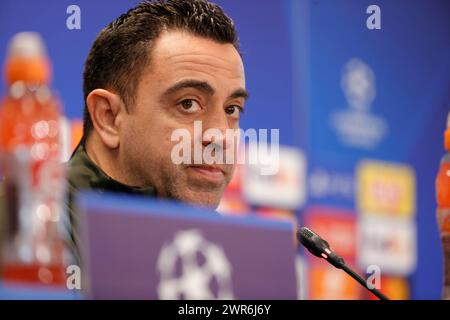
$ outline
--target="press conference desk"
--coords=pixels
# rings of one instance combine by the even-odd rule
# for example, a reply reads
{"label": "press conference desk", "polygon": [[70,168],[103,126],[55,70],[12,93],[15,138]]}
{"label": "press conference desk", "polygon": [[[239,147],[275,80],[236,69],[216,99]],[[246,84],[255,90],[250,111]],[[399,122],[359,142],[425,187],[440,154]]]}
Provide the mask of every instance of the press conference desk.
{"label": "press conference desk", "polygon": [[25,285],[6,283],[0,283],[0,300],[79,300],[83,298],[80,292],[75,290],[69,290],[61,288],[50,288],[42,286],[35,286]]}

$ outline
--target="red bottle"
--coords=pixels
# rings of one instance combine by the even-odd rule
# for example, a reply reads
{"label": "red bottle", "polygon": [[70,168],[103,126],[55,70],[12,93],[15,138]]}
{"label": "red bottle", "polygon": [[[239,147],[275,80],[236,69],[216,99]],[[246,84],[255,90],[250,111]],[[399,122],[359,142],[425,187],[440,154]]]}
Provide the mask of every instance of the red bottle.
{"label": "red bottle", "polygon": [[436,195],[438,207],[437,212],[437,219],[441,238],[444,262],[444,278],[443,299],[450,299],[450,114],[449,112],[447,122],[447,128],[444,135],[444,145],[447,153],[443,156],[440,163],[440,168],[436,180]]}
{"label": "red bottle", "polygon": [[38,34],[25,32],[16,35],[11,41],[5,67],[5,76],[8,91],[0,105],[0,144],[2,171],[4,175],[8,227],[6,243],[3,247],[3,280],[10,282],[61,285],[65,283],[64,250],[61,222],[65,184],[63,166],[60,160],[60,107],[48,87],[50,76],[50,65],[41,39]]}

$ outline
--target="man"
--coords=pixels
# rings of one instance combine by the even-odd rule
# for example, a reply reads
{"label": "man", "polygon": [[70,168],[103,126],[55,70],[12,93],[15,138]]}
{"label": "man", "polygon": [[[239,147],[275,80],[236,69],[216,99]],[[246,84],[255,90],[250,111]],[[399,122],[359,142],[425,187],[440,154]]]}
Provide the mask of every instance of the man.
{"label": "man", "polygon": [[189,162],[174,164],[172,151],[177,142],[172,139],[173,131],[183,129],[191,133],[193,149],[195,139],[200,138],[202,149],[214,144],[227,149],[229,145],[236,146],[223,136],[222,142],[202,134],[201,138],[194,131],[194,122],[199,120],[203,131],[213,128],[224,132],[228,129],[238,129],[240,116],[247,96],[245,84],[243,63],[239,52],[237,35],[232,20],[225,15],[219,6],[202,0],[171,0],[143,3],[130,10],[102,30],[95,41],[87,59],[84,72],[84,137],[69,162],[69,206],[73,227],[77,227],[76,214],[72,205],[74,197],[78,191],[93,189],[103,192],[119,192],[161,197],[212,207],[217,206],[234,170],[234,163],[210,164]]}

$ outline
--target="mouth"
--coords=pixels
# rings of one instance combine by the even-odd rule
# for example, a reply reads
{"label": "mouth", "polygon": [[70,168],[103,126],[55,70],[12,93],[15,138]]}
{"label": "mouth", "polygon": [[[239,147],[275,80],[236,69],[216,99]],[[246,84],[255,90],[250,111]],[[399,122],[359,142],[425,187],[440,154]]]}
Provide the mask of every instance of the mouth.
{"label": "mouth", "polygon": [[188,171],[197,177],[203,180],[216,184],[221,184],[224,182],[225,176],[225,171],[219,167],[218,166],[206,165],[195,165],[187,167]]}

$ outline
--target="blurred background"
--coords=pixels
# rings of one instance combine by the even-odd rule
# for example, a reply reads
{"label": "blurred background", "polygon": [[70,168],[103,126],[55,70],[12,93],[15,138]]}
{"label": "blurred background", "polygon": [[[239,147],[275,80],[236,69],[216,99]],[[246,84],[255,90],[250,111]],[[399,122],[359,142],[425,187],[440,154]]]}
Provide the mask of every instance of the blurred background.
{"label": "blurred background", "polygon": [[[435,181],[441,157],[444,153],[443,135],[450,106],[450,2],[446,0],[378,0],[379,19],[374,22],[367,10],[375,1],[299,0],[216,0],[236,23],[244,56],[247,84],[251,97],[241,121],[242,128],[280,129],[280,172],[274,176],[258,176],[256,166],[240,166],[220,206],[222,213],[237,215],[258,215],[270,218],[295,220],[322,234],[350,265],[364,275],[368,265],[378,265],[382,273],[382,289],[387,296],[400,299],[440,299],[443,281],[443,263],[436,216]],[[77,143],[81,135],[81,118],[84,105],[82,91],[82,69],[91,45],[99,31],[111,21],[135,5],[138,1],[49,1],[4,0],[0,2],[0,62],[5,60],[8,40],[19,31],[37,31],[43,36],[53,67],[52,88],[57,92],[63,104],[64,115],[70,120],[72,146]],[[300,250],[297,267],[302,275],[301,294],[304,299],[354,299],[371,298],[350,277]],[[79,29],[68,22],[75,11],[79,10]],[[2,79],[0,89],[3,96],[6,89]],[[378,28],[369,28],[376,23]]]}

